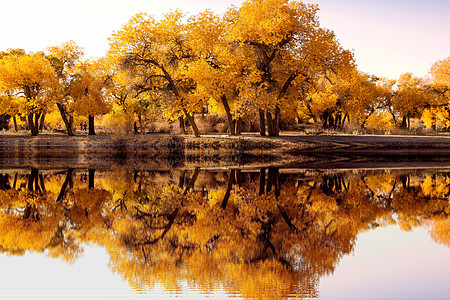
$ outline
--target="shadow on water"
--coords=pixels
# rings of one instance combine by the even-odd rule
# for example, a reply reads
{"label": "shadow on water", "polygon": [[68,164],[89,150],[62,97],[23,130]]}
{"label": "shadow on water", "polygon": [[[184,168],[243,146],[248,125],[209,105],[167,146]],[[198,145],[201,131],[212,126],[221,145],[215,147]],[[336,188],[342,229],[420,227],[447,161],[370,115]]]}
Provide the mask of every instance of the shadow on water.
{"label": "shadow on water", "polygon": [[[300,163],[299,168],[262,167],[244,168],[237,166],[226,168],[213,168],[160,166],[156,168],[130,165],[127,161],[108,167],[85,166],[53,168],[13,168],[0,170],[0,252],[19,255],[29,252],[40,253],[69,262],[75,262],[81,254],[84,244],[101,246],[107,250],[112,269],[137,290],[145,291],[158,284],[169,290],[176,291],[182,288],[182,281],[207,293],[219,288],[242,297],[280,299],[294,297],[319,297],[319,279],[334,272],[343,257],[353,252],[358,234],[369,229],[396,224],[405,229],[425,225],[434,241],[450,247],[449,227],[450,169],[382,170],[332,170],[313,167],[317,160]],[[338,158],[333,158],[323,164],[340,167]],[[392,160],[372,163],[398,163]]]}

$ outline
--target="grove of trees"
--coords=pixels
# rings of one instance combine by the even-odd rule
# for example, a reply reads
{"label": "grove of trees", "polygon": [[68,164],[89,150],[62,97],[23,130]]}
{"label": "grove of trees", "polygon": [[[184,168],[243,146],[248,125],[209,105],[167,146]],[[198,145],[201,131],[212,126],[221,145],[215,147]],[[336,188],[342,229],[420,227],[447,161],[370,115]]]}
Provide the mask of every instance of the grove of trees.
{"label": "grove of trees", "polygon": [[358,71],[352,52],[342,48],[333,31],[321,27],[317,16],[318,6],[290,0],[247,0],[239,7],[231,7],[221,16],[208,10],[190,17],[176,10],[167,13],[160,20],[141,12],[133,17],[110,37],[110,48],[103,58],[95,59],[83,59],[83,49],[71,41],[31,54],[21,49],[9,49],[0,53],[0,114],[11,115],[16,131],[21,121],[33,136],[38,135],[47,120],[63,123],[67,135],[74,135],[76,126],[80,120],[88,120],[89,134],[95,134],[94,125],[95,116],[104,116],[113,124],[135,123],[135,132],[145,132],[145,121],[151,119],[178,120],[182,131],[189,125],[196,137],[205,131],[198,126],[195,115],[207,110],[220,115],[225,119],[229,134],[237,135],[243,130],[259,131],[261,135],[277,136],[282,128],[306,120],[323,124],[324,128],[341,128],[350,122],[361,128],[409,128],[411,118],[421,118],[427,127],[436,129],[437,124],[444,128],[450,127],[450,57],[434,63],[427,78],[418,78],[406,72],[397,81]]}

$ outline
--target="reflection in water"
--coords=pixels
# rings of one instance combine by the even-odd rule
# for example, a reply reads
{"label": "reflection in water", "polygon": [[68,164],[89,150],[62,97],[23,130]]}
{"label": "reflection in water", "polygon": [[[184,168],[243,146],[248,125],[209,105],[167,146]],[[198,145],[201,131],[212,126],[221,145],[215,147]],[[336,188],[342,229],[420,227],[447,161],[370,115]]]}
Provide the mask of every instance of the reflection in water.
{"label": "reflection in water", "polygon": [[376,227],[397,223],[404,231],[419,226],[426,227],[434,241],[450,247],[450,173],[443,172],[371,171],[292,171],[274,168],[252,170],[233,169],[225,171],[182,170],[166,171],[125,170],[121,169],[106,171],[68,169],[63,171],[3,171],[0,175],[0,251],[18,256],[28,251],[42,253],[72,263],[83,253],[83,244],[98,245],[107,249],[113,271],[118,273],[138,291],[145,291],[161,285],[168,290],[180,292],[185,289],[184,282],[204,292],[210,292],[222,288],[229,293],[252,298],[318,297],[319,278],[333,273],[341,258],[352,253],[358,234]]}

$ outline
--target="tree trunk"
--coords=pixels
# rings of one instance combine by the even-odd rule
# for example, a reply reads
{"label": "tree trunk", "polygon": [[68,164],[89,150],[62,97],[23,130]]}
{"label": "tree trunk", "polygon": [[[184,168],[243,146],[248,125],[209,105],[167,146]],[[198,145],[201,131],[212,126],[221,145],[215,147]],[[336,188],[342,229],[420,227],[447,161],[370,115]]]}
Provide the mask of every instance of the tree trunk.
{"label": "tree trunk", "polygon": [[235,135],[240,135],[241,131],[241,122],[240,118],[237,118],[235,121],[235,130],[234,128]]}
{"label": "tree trunk", "polygon": [[268,132],[268,136],[275,136],[274,126],[274,122],[272,118],[272,114],[268,111],[266,111],[266,116]]}
{"label": "tree trunk", "polygon": [[16,115],[13,115],[13,119],[14,127],[15,132],[18,132],[18,126],[16,118]]}
{"label": "tree trunk", "polygon": [[230,173],[228,177],[227,185],[227,189],[221,204],[221,209],[225,209],[227,205],[228,201],[230,197],[231,192],[236,170],[232,169],[231,171],[230,169]]}
{"label": "tree trunk", "polygon": [[259,111],[260,127],[260,135],[262,136],[266,136],[265,129],[265,119],[264,110],[260,108],[259,107]]}
{"label": "tree trunk", "polygon": [[277,106],[276,105],[275,112],[274,126],[274,132],[275,136],[279,136],[280,128],[280,108]]}
{"label": "tree trunk", "polygon": [[94,125],[94,117],[93,115],[89,115],[88,119],[89,121],[89,135],[96,135]]}
{"label": "tree trunk", "polygon": [[39,133],[39,122],[41,113],[35,113],[34,116],[34,128],[36,132],[36,135],[40,134]]}
{"label": "tree trunk", "polygon": [[200,137],[200,134],[197,126],[195,122],[194,116],[190,115],[185,109],[184,112],[194,132],[194,134],[196,137]]}
{"label": "tree trunk", "polygon": [[41,132],[44,128],[44,125],[46,113],[44,113],[46,112],[42,113],[41,117],[40,118],[39,129]]}
{"label": "tree trunk", "polygon": [[33,118],[34,114],[32,113],[31,112],[28,116],[28,127],[31,132],[31,136],[37,136],[38,134],[37,127],[35,127],[35,124]]}
{"label": "tree trunk", "polygon": [[74,125],[74,119],[72,113],[68,113],[68,128],[71,128],[70,129],[70,134],[68,129],[68,134],[74,135],[73,128],[74,128],[73,123]]}
{"label": "tree trunk", "polygon": [[67,172],[65,180],[60,190],[60,192],[56,200],[56,202],[59,202],[64,199],[67,193],[67,188],[72,179],[74,169],[73,168],[69,168]]}
{"label": "tree trunk", "polygon": [[67,132],[69,136],[74,136],[74,134],[71,119],[73,119],[71,115],[69,115],[69,120],[67,117],[66,111],[63,105],[59,103],[57,103],[57,106],[59,110],[61,116],[65,125]]}
{"label": "tree trunk", "polygon": [[221,97],[221,101],[227,116],[228,127],[230,135],[235,135],[236,133],[234,124],[233,119],[229,105],[225,95],[222,95]]}
{"label": "tree trunk", "polygon": [[28,178],[28,189],[31,191],[38,192],[42,192],[42,191],[39,185],[39,170],[35,168],[33,168],[32,167],[31,172]]}
{"label": "tree trunk", "polygon": [[265,178],[266,170],[265,168],[261,168],[260,171],[260,179],[259,184],[260,182],[259,189],[259,194],[260,196],[264,194],[265,186]]}
{"label": "tree trunk", "polygon": [[94,189],[95,185],[95,169],[89,169],[88,172],[88,188],[90,189]]}
{"label": "tree trunk", "polygon": [[406,116],[403,116],[402,118],[402,122],[400,127],[404,129],[408,128],[407,127],[407,120]]}
{"label": "tree trunk", "polygon": [[348,114],[345,114],[341,124],[342,124],[343,127],[348,117]]}
{"label": "tree trunk", "polygon": [[143,135],[144,133],[144,121],[142,117],[142,115],[139,115],[138,117],[140,129],[140,134]]}

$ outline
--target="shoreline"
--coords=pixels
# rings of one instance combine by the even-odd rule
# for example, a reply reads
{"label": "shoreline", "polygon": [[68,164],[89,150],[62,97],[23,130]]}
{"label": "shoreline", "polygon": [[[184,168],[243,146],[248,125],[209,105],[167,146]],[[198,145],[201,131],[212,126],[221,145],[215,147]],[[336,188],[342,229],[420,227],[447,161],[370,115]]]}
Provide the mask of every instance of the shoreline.
{"label": "shoreline", "polygon": [[119,166],[133,168],[157,168],[161,166],[172,168],[208,167],[227,168],[240,167],[247,168],[270,167],[284,167],[318,169],[367,168],[450,168],[450,136],[404,136],[382,135],[307,135],[289,132],[284,132],[278,137],[261,137],[256,134],[246,133],[241,136],[205,135],[199,138],[187,135],[156,134],[120,136],[103,135],[70,137],[62,134],[46,133],[33,137],[23,134],[0,134],[0,168],[25,166],[54,167],[85,167],[108,168],[112,166]]}
{"label": "shoreline", "polygon": [[197,137],[190,135],[158,134],[136,135],[124,135],[118,136],[103,134],[91,136],[86,135],[70,136],[54,133],[45,133],[34,137],[23,134],[0,134],[0,153],[10,153],[42,152],[53,154],[68,152],[81,154],[86,153],[101,153],[116,152],[133,153],[170,152],[183,151],[187,152],[208,151],[222,153],[238,151],[248,153],[323,153],[365,155],[414,155],[418,153],[428,155],[450,154],[450,136],[426,135],[360,135],[334,134],[308,135],[292,132],[283,132],[277,137],[263,137],[255,133],[245,133],[239,136],[230,136],[223,134],[207,134]]}

